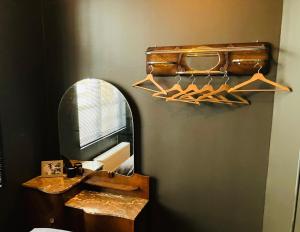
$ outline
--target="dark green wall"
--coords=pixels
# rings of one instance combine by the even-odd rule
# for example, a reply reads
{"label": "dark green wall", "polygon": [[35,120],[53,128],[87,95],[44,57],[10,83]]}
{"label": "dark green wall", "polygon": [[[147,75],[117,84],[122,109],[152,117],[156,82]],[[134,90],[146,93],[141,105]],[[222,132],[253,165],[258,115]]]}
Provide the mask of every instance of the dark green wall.
{"label": "dark green wall", "polygon": [[[198,1],[194,0],[183,1],[179,0],[150,1],[130,0],[126,1],[96,0],[45,0],[46,45],[47,49],[47,70],[48,120],[51,129],[48,133],[48,150],[50,155],[58,152],[56,123],[56,112],[59,99],[65,90],[76,81],[86,77],[94,77],[103,79],[115,84],[127,95],[134,109],[137,131],[137,169],[143,173],[151,176],[155,182],[155,187],[152,191],[152,208],[149,217],[151,231],[257,232],[261,231],[263,215],[273,101],[273,94],[262,94],[251,96],[252,106],[238,108],[216,107],[197,107],[173,103],[167,103],[151,97],[141,90],[132,88],[130,84],[145,77],[145,50],[148,46],[159,45],[186,45],[191,44],[247,42],[259,40],[272,43],[275,48],[275,58],[279,42],[282,4],[282,0],[246,0],[242,1],[234,0],[223,1],[213,0]],[[275,77],[274,67],[269,77]]]}
{"label": "dark green wall", "polygon": [[[127,96],[134,110],[137,130],[136,137],[138,162],[137,169],[152,177],[156,187],[152,191],[152,205],[149,228],[153,231],[171,231],[236,232],[260,232],[262,227],[273,101],[273,94],[262,94],[251,96],[252,106],[239,108],[215,107],[197,107],[174,103],[167,103],[151,97],[141,90],[132,88],[130,84],[145,77],[145,49],[149,46],[177,45],[215,43],[249,42],[258,40],[272,43],[275,48],[275,59],[279,42],[282,5],[282,0],[245,0],[241,1],[235,0],[222,1],[214,0],[191,1],[171,0],[154,0],[150,1],[130,0],[125,1],[97,0],[45,0],[45,14],[47,61],[47,69],[45,73],[47,77],[48,113],[47,112],[49,128],[47,143],[48,156],[58,153],[56,112],[59,100],[65,90],[76,81],[88,77],[100,78],[117,85]],[[269,77],[275,78],[274,67]]]}
{"label": "dark green wall", "polygon": [[45,87],[42,74],[42,38],[41,15],[41,5],[39,0],[1,0],[0,5],[0,118],[2,130],[4,159],[5,165],[5,184],[3,188],[0,188],[0,231],[24,231],[23,222],[21,183],[31,178],[39,173],[39,162],[42,158],[43,151],[42,146],[43,142],[42,137],[45,132],[44,127],[45,123],[43,115],[44,96],[43,91]]}
{"label": "dark green wall", "polygon": [[[40,160],[57,158],[59,153],[57,123],[57,112],[59,100],[65,90],[76,81],[86,77],[98,77],[117,85],[127,96],[133,108],[136,124],[136,143],[137,169],[153,178],[155,188],[152,189],[152,206],[149,218],[151,231],[163,231],[246,232],[261,232],[264,203],[273,100],[273,96],[266,94],[251,96],[252,106],[240,108],[212,107],[196,107],[179,104],[166,103],[152,98],[140,90],[131,88],[131,84],[145,76],[145,60],[144,51],[148,46],[159,45],[176,45],[212,43],[248,42],[257,40],[271,42],[275,47],[275,58],[279,41],[282,5],[282,0],[247,0],[243,1],[233,0],[224,1],[210,0],[195,1],[163,0],[142,1],[136,0],[44,0],[46,64],[42,70],[42,35],[40,15],[40,2],[36,0],[3,0],[0,4],[0,64],[1,70],[0,87],[1,121],[2,125],[7,184],[0,192],[0,230],[10,231],[20,231],[22,226],[20,183],[37,174]],[[269,77],[275,78],[274,68]],[[14,227],[7,230],[7,225]]]}

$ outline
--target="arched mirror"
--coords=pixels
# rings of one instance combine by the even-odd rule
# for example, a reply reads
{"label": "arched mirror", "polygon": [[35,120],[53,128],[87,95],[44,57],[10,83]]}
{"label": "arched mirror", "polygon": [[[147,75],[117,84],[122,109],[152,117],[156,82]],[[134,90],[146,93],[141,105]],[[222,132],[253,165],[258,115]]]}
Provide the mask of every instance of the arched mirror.
{"label": "arched mirror", "polygon": [[133,121],[131,109],[124,95],[113,85],[105,81],[97,79],[84,79],[76,83],[65,92],[60,102],[58,112],[58,121],[60,149],[61,155],[71,160],[85,161],[82,163],[84,167],[94,170],[106,170],[112,172],[116,172],[125,175],[131,175],[134,171],[134,157],[133,153],[134,149]]}

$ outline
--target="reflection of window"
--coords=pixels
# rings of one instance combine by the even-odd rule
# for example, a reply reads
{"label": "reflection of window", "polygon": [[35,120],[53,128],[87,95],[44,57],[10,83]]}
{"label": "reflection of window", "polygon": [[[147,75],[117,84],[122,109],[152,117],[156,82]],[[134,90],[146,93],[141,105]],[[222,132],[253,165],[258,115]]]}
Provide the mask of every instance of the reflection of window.
{"label": "reflection of window", "polygon": [[79,135],[80,147],[85,146],[111,134],[116,132],[126,127],[126,105],[124,97],[121,95],[117,89],[109,84],[107,84],[98,80],[92,80],[88,79],[88,80],[80,82],[76,87],[77,94],[78,112]]}

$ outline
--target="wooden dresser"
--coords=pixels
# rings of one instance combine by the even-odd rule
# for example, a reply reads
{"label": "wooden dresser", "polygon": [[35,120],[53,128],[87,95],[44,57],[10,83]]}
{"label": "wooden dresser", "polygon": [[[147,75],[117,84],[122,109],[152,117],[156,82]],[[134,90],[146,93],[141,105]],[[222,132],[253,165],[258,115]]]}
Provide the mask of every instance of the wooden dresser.
{"label": "wooden dresser", "polygon": [[85,170],[84,175],[72,178],[60,177],[49,178],[41,177],[36,177],[24,183],[23,183],[26,208],[26,218],[29,229],[40,227],[62,229],[77,232],[123,232],[146,231],[145,224],[145,209],[149,199],[149,177],[137,174],[130,176],[117,175],[112,176],[108,173],[104,171],[93,172]]}

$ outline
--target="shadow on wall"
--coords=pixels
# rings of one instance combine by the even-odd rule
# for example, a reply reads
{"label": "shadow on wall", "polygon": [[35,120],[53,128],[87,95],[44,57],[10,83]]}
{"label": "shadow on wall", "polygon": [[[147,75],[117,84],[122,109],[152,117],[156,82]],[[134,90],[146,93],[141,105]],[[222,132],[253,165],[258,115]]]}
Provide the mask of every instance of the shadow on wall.
{"label": "shadow on wall", "polygon": [[[174,210],[169,209],[161,204],[158,199],[157,193],[158,193],[157,186],[158,188],[158,182],[156,178],[151,178],[150,185],[150,204],[148,208],[147,232],[154,231],[161,231],[184,232],[188,232],[197,231],[197,232],[205,231],[204,229],[199,231],[199,228],[195,228],[191,225],[194,223],[189,222],[186,218],[186,216],[179,213],[174,212]],[[149,218],[152,218],[151,223]]]}

